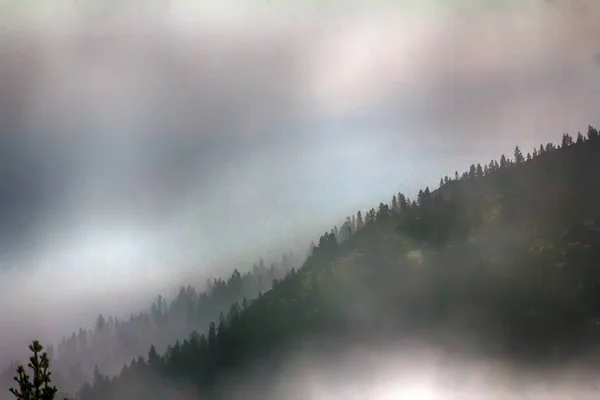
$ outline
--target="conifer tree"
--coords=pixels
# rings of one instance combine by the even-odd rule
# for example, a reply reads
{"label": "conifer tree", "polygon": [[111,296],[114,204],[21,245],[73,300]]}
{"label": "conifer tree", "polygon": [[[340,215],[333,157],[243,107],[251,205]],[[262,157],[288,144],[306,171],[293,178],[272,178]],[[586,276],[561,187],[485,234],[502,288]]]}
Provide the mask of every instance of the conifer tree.
{"label": "conifer tree", "polygon": [[507,160],[504,154],[501,155],[500,164],[500,168],[505,168],[509,165],[508,164]]}
{"label": "conifer tree", "polygon": [[564,148],[571,146],[573,143],[572,137],[567,133],[564,133],[562,137],[561,147]]}
{"label": "conifer tree", "polygon": [[519,146],[516,146],[514,150],[514,154],[515,164],[520,164],[524,162],[525,160]]}
{"label": "conifer tree", "polygon": [[587,133],[588,139],[592,141],[596,141],[598,139],[599,135],[599,131],[590,125],[588,128],[588,132]]}
{"label": "conifer tree", "polygon": [[17,389],[11,387],[9,390],[18,400],[54,400],[58,391],[56,387],[51,384],[51,373],[49,370],[49,360],[47,352],[42,352],[43,346],[35,339],[29,347],[33,355],[29,358],[29,362],[27,366],[31,369],[33,376],[32,378],[21,364],[17,369],[17,375],[13,379],[19,384]]}
{"label": "conifer tree", "polygon": [[476,169],[476,175],[479,179],[480,178],[484,176],[484,172],[482,167],[480,163],[478,163]]}
{"label": "conifer tree", "polygon": [[353,218],[353,226],[355,225],[357,230],[362,228],[363,226],[363,221],[362,212],[359,210],[356,215],[356,224],[354,224],[354,215]]}
{"label": "conifer tree", "polygon": [[423,190],[422,189],[418,191],[417,198],[417,204],[420,206],[422,206],[424,202],[425,195]]}
{"label": "conifer tree", "polygon": [[468,177],[473,180],[474,179],[477,177],[477,172],[476,167],[473,163],[470,167]]}
{"label": "conifer tree", "polygon": [[408,199],[400,192],[398,194],[398,201],[399,209],[400,211],[404,211],[407,207],[409,203]]}

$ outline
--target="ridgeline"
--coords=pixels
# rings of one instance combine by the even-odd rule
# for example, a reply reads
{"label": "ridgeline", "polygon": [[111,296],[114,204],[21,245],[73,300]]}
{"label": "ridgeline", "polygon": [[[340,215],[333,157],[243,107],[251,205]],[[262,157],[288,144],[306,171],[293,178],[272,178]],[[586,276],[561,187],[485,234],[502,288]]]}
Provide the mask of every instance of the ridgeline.
{"label": "ridgeline", "polygon": [[[543,144],[526,155],[517,147],[511,157],[501,156],[500,160],[471,166],[468,171],[441,179],[439,189],[423,188],[413,202],[400,193],[389,203],[357,214],[321,237],[304,264],[273,281],[273,288],[251,301],[235,302],[200,334],[195,332],[185,340],[172,343],[161,356],[152,346],[146,358],[140,357],[125,366],[115,378],[104,377],[97,369],[93,382],[86,385],[74,396],[82,400],[191,398],[226,399],[222,383],[235,376],[238,381],[252,381],[256,387],[266,386],[278,373],[287,353],[308,340],[334,354],[350,343],[415,336],[454,349],[468,336],[471,348],[517,363],[555,365],[582,354],[600,342],[600,137],[597,130],[590,126],[586,136],[563,135],[560,145]],[[266,398],[259,389],[243,398]]]}

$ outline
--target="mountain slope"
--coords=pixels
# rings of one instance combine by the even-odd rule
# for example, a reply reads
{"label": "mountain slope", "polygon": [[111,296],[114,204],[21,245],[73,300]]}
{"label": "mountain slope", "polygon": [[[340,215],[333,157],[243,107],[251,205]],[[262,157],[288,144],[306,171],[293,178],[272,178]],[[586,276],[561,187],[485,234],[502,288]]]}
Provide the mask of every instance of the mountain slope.
{"label": "mountain slope", "polygon": [[[207,284],[205,292],[198,292],[191,286],[181,287],[177,296],[169,301],[159,295],[146,312],[133,314],[126,320],[99,315],[93,329],[82,328],[61,340],[56,347],[48,346],[49,358],[53,366],[53,379],[62,391],[75,392],[87,381],[92,381],[96,369],[109,376],[119,373],[123,365],[132,359],[146,354],[151,345],[161,352],[165,351],[168,344],[187,337],[195,330],[203,331],[210,321],[218,318],[220,313],[226,312],[233,303],[255,298],[259,293],[269,290],[274,279],[279,279],[295,265],[295,258],[291,252],[284,254],[280,262],[266,266],[262,259],[253,265],[252,271],[240,273],[236,268],[228,279],[215,279]],[[13,377],[16,366],[12,364],[5,373],[0,374],[1,399],[13,383]]]}
{"label": "mountain slope", "polygon": [[[360,214],[342,228],[349,240],[339,243],[334,233],[325,233],[304,265],[273,284],[274,288],[251,303],[233,306],[228,314],[209,326],[207,335],[193,334],[189,339],[169,347],[162,358],[152,349],[147,360],[140,358],[123,370],[121,375],[109,381],[98,375],[93,386],[85,385],[80,394],[81,400],[110,399],[211,398],[237,398],[224,386],[226,382],[252,384],[254,390],[243,398],[267,398],[269,384],[282,372],[289,353],[308,343],[317,351],[337,354],[353,343],[415,337],[457,351],[467,345],[481,353],[515,362],[541,362],[551,367],[600,343],[600,271],[596,266],[600,254],[600,142],[597,131],[590,127],[587,139],[564,136],[560,148],[549,144],[525,159],[517,147],[513,161],[502,155],[500,163],[492,162],[485,168],[474,166],[458,180],[443,180],[439,190],[421,190],[415,203],[400,196],[394,197],[391,207],[383,203],[366,213],[364,222]],[[301,394],[287,393],[286,398],[303,398]]]}

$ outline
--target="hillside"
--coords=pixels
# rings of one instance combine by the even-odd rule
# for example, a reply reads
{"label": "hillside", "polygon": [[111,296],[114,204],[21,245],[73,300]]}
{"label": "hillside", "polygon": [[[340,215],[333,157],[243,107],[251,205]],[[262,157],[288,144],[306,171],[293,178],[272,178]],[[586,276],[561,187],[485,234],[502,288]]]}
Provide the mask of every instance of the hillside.
{"label": "hillside", "polygon": [[[205,291],[201,291],[189,285],[180,287],[179,292],[175,298],[168,300],[159,294],[146,312],[134,313],[126,320],[98,315],[95,326],[91,329],[80,328],[62,339],[56,346],[47,346],[49,359],[53,365],[53,380],[64,391],[75,392],[87,381],[92,381],[95,369],[110,377],[119,372],[125,363],[147,353],[147,349],[154,345],[158,352],[164,352],[168,344],[187,337],[194,331],[203,332],[210,321],[218,318],[220,313],[227,311],[232,303],[252,300],[260,293],[269,290],[274,279],[279,279],[297,263],[296,258],[291,252],[283,255],[279,262],[273,262],[268,267],[262,259],[254,263],[251,270],[243,273],[235,269],[227,279],[218,278],[207,282]],[[0,383],[2,390],[1,399],[5,398],[4,394],[13,383],[12,379],[16,366],[12,365],[0,375]]]}
{"label": "hillside", "polygon": [[[587,137],[564,135],[560,146],[547,144],[524,156],[518,147],[512,160],[504,156],[484,166],[472,165],[466,173],[442,180],[439,190],[422,189],[414,202],[400,194],[390,202],[348,219],[341,229],[323,235],[302,267],[275,281],[273,288],[254,301],[234,304],[226,315],[210,323],[206,334],[193,333],[187,340],[170,345],[162,357],[152,347],[147,359],[140,358],[125,367],[120,375],[111,380],[96,374],[94,385],[86,385],[78,395],[81,400],[107,399],[148,399],[177,398],[238,398],[222,388],[235,377],[236,384],[250,384],[257,389],[243,398],[268,398],[268,383],[278,377],[288,352],[306,344],[335,355],[352,343],[417,337],[458,352],[468,342],[469,349],[516,363],[555,365],[581,355],[600,342],[600,270],[596,269],[600,254],[600,147],[599,132],[590,126]],[[299,396],[288,392],[284,398],[295,398]]]}

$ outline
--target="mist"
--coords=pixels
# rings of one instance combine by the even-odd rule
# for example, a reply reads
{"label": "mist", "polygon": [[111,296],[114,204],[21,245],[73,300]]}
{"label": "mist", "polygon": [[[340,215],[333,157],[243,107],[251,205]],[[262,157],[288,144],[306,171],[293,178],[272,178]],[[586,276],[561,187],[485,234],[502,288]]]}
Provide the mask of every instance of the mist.
{"label": "mist", "polygon": [[245,382],[246,371],[222,384],[221,389],[227,399],[246,398],[278,398],[324,400],[351,399],[403,400],[500,399],[597,399],[597,387],[592,374],[577,366],[567,365],[559,370],[536,371],[515,366],[499,358],[491,359],[473,351],[459,354],[425,341],[405,341],[366,343],[351,345],[338,352],[323,352],[322,348],[306,343],[286,356],[287,360],[273,378],[266,378],[267,374],[253,382]]}
{"label": "mist", "polygon": [[90,7],[33,5],[4,7],[0,24],[0,176],[2,199],[0,203],[0,300],[8,305],[0,309],[0,353],[8,355],[16,343],[43,334],[48,341],[93,322],[97,314],[127,315],[156,295],[196,279],[201,284],[209,274],[227,274],[236,266],[293,249],[302,252],[315,237],[356,210],[373,206],[400,190],[413,197],[416,190],[474,162],[511,153],[515,143],[526,149],[553,139],[560,131],[575,133],[600,122],[596,106],[600,87],[598,3],[583,1],[456,2],[396,3],[292,6],[288,4],[197,6],[176,2],[153,6],[149,12],[94,10]]}
{"label": "mist", "polygon": [[[304,340],[289,348],[284,354],[272,355],[253,363],[222,380],[215,391],[223,399],[251,399],[274,398],[323,400],[360,399],[392,400],[517,399],[597,399],[598,387],[593,370],[585,368],[584,360],[577,360],[557,368],[532,368],[514,363],[500,356],[493,357],[480,351],[467,335],[452,343],[453,347],[425,339],[384,340],[374,337],[368,340],[337,342],[339,341]],[[178,400],[199,398],[193,387],[155,379],[133,381],[123,388],[124,392],[136,393],[135,387],[158,387],[172,398]]]}

